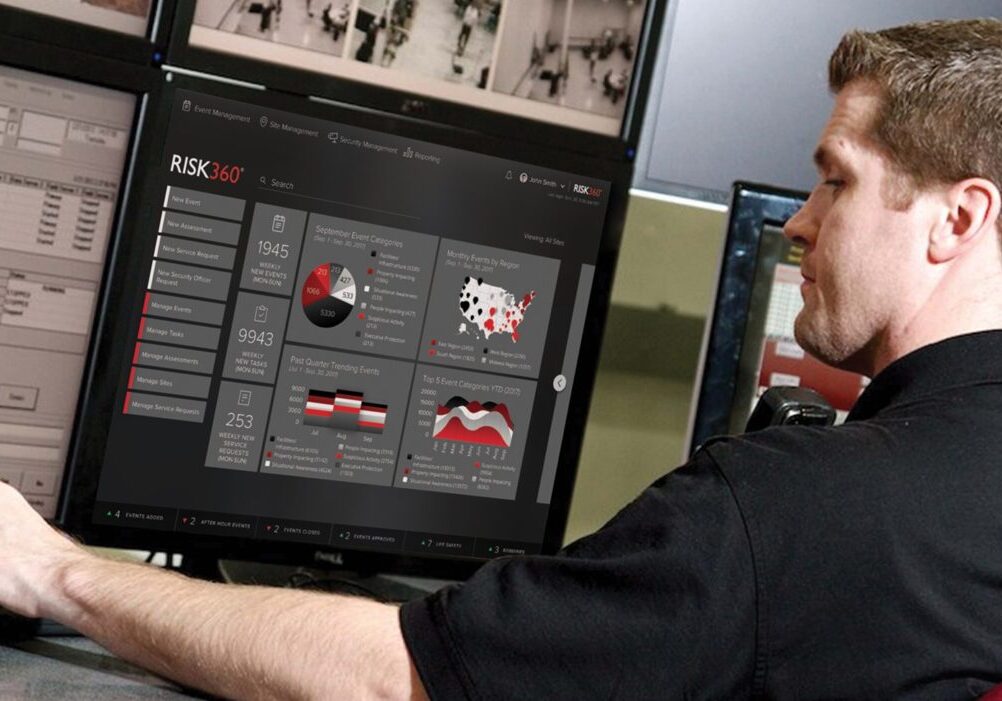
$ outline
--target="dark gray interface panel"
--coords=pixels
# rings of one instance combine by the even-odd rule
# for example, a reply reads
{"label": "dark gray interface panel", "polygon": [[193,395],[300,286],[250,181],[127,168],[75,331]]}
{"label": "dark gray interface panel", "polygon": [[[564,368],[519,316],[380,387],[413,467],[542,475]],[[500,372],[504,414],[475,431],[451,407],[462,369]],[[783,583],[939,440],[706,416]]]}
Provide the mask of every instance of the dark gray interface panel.
{"label": "dark gray interface panel", "polygon": [[98,494],[97,523],[381,550],[479,557],[540,549],[609,196],[609,182],[186,91],[178,91],[162,162],[155,231],[149,231],[135,320]]}

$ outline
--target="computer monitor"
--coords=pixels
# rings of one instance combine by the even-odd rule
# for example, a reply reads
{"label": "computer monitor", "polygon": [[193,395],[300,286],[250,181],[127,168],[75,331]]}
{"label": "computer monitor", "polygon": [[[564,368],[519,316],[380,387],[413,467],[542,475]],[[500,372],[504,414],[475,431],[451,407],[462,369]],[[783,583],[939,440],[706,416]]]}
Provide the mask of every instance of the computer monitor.
{"label": "computer monitor", "polygon": [[[0,374],[0,480],[19,488],[40,514],[53,519],[71,437],[99,293],[131,144],[137,95],[4,65],[0,56]],[[50,53],[51,64],[59,63]]]}
{"label": "computer monitor", "polygon": [[501,555],[555,551],[562,537],[626,202],[630,167],[357,110],[341,109],[300,99],[171,73],[153,107],[152,141],[163,148],[148,154],[115,276],[66,503],[66,524],[91,543],[266,559],[335,561],[359,568],[454,573]]}
{"label": "computer monitor", "polygon": [[[449,109],[425,115],[437,105],[450,104],[556,127],[558,132],[581,131],[584,147],[600,144],[596,134],[618,141],[634,105],[642,102],[663,3],[656,0],[358,0],[235,3],[224,0],[198,0],[191,6],[179,8],[169,59],[170,64],[231,76],[273,87],[382,107],[387,93],[416,97],[403,103],[403,110],[436,120]],[[455,115],[463,125],[469,120],[460,112]]]}
{"label": "computer monitor", "polygon": [[156,5],[155,0],[0,0],[0,5],[21,9],[70,22],[97,27],[134,36],[146,36],[152,8]]}
{"label": "computer monitor", "polygon": [[[116,81],[122,74],[122,63],[153,73],[153,66],[162,61],[175,6],[174,0],[0,0],[0,50],[20,56],[50,49],[74,53],[88,70],[86,78],[94,82]],[[50,71],[51,65],[43,61],[43,68]]]}
{"label": "computer monitor", "polygon": [[691,452],[712,436],[741,433],[756,402],[767,388],[780,385],[804,386],[821,393],[836,410],[838,421],[842,421],[868,380],[863,376],[829,367],[805,352],[796,342],[793,331],[794,321],[803,304],[800,292],[801,275],[799,268],[803,249],[784,237],[781,230],[787,219],[803,205],[807,194],[763,185],[736,183],[732,190],[726,236],[723,248],[716,296],[705,334],[687,442]]}

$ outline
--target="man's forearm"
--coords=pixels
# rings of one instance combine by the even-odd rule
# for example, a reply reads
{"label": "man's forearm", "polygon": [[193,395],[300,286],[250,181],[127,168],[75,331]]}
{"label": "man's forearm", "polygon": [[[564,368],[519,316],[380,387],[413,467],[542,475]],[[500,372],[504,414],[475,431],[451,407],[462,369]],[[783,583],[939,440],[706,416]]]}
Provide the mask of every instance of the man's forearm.
{"label": "man's forearm", "polygon": [[193,687],[234,698],[423,698],[423,691],[412,666],[399,627],[396,608],[363,599],[261,587],[239,587],[201,582],[146,566],[109,562],[83,553],[62,565],[52,578],[52,589],[42,613],[73,627],[124,658]]}

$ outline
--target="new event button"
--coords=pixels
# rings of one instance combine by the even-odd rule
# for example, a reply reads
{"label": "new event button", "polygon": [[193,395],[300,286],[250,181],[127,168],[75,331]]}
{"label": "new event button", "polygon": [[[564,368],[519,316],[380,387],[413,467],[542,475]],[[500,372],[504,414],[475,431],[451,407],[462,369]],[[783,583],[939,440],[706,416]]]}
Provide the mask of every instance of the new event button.
{"label": "new event button", "polygon": [[167,186],[163,205],[164,209],[171,209],[218,218],[240,221],[243,217],[245,205],[245,200],[172,186]]}

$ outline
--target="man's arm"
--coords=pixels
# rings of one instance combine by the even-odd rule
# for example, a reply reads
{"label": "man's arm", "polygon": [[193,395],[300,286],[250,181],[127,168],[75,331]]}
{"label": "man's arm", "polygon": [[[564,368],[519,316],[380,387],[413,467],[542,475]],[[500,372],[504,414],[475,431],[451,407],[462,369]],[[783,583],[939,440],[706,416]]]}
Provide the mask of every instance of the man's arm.
{"label": "man's arm", "polygon": [[427,698],[402,638],[396,607],[357,598],[259,587],[242,587],[201,582],[146,566],[105,561],[86,552],[47,525],[15,490],[0,482],[0,605],[24,615],[49,617],[74,628],[124,658],[187,685],[231,698]]}

